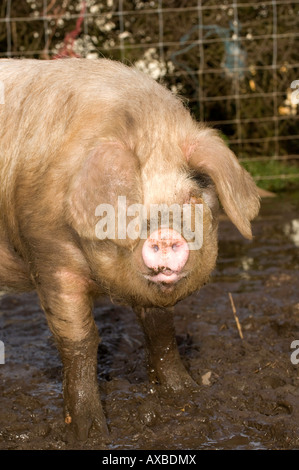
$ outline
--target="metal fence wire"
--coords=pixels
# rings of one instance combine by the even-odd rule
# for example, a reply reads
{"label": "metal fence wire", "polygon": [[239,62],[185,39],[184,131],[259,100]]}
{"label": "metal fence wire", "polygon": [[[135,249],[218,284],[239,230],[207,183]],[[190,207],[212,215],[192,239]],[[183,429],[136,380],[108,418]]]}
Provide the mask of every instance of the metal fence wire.
{"label": "metal fence wire", "polygon": [[[191,110],[197,119],[206,121],[221,130],[233,151],[244,161],[292,160],[298,163],[299,155],[298,142],[299,92],[299,0],[266,0],[262,2],[251,0],[154,0],[148,1],[132,0],[3,0],[0,6],[0,57],[29,57],[45,59],[74,56],[89,58],[106,57],[133,64],[187,99]],[[281,178],[299,178],[299,170],[290,174],[279,174]],[[271,179],[272,174],[259,177]]]}

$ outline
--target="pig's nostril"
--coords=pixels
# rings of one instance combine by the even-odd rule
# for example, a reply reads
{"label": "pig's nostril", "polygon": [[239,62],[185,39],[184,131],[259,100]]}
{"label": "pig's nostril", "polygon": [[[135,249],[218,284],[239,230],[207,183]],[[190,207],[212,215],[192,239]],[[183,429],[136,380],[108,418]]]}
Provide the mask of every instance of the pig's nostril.
{"label": "pig's nostril", "polygon": [[151,235],[144,243],[142,250],[142,257],[145,264],[149,269],[159,270],[164,267],[173,272],[178,272],[182,270],[188,260],[189,254],[189,250],[187,242],[179,233],[172,229],[161,228],[151,234]]}

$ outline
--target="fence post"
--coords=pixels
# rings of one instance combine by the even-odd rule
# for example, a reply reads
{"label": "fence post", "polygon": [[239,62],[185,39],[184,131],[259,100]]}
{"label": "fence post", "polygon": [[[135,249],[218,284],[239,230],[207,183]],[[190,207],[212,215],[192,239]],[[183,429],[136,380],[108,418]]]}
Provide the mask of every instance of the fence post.
{"label": "fence post", "polygon": [[0,365],[3,364],[5,364],[5,349],[4,342],[2,341],[0,341]]}

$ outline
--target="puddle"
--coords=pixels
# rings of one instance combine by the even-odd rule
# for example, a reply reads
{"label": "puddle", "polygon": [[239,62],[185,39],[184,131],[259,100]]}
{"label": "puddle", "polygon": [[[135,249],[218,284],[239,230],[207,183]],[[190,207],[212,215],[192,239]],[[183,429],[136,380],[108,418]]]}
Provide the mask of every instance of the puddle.
{"label": "puddle", "polygon": [[[95,310],[95,317],[102,339],[99,349],[98,373],[102,397],[111,437],[108,449],[168,449],[299,449],[299,365],[291,362],[291,342],[299,339],[299,200],[278,197],[270,200],[264,200],[260,216],[253,224],[254,238],[251,242],[244,240],[226,218],[221,219],[219,235],[219,259],[210,283],[200,291],[176,305],[175,318],[178,343],[184,363],[199,386],[198,391],[192,395],[165,394],[158,386],[154,388],[148,384],[144,359],[143,338],[133,312],[129,309],[113,305],[106,299],[98,300]],[[102,445],[96,433],[84,444],[70,444],[65,441],[62,413],[61,363],[35,294],[3,295],[0,300],[0,339],[5,343],[5,364],[0,365],[0,449],[100,449]],[[228,295],[229,291],[232,295],[244,338],[240,338]]]}

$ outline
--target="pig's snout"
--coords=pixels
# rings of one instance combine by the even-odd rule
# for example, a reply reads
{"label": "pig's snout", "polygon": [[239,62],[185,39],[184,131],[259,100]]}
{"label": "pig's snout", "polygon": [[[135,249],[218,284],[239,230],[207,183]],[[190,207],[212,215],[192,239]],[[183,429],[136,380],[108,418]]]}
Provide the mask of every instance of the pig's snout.
{"label": "pig's snout", "polygon": [[151,270],[153,274],[144,276],[148,279],[154,282],[174,283],[183,277],[182,271],[189,257],[189,249],[186,241],[176,230],[165,228],[160,228],[151,234],[145,242],[142,251],[142,256],[145,266]]}

